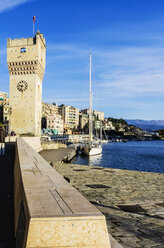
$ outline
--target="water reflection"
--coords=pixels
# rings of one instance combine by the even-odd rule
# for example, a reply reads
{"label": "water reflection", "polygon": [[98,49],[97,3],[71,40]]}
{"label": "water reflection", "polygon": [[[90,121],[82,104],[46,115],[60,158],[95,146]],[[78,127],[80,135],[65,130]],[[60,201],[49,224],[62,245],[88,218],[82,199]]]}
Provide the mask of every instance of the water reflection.
{"label": "water reflection", "polygon": [[103,148],[102,155],[93,156],[87,157],[89,156],[80,155],[75,158],[72,162],[73,164],[77,164],[95,166],[99,166],[109,168],[128,169],[133,170],[153,172],[164,173],[164,141],[146,141],[144,142],[133,141],[129,142],[112,142],[105,144],[103,144]]}
{"label": "water reflection", "polygon": [[103,154],[98,154],[100,155],[89,156],[89,163],[87,163],[91,166],[93,166],[97,165],[97,166],[101,165],[102,155]]}

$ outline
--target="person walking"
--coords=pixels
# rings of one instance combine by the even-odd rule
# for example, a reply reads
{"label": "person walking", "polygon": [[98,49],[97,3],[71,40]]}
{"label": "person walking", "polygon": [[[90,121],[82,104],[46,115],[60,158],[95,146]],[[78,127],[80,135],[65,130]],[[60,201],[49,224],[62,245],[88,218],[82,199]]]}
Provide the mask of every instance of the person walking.
{"label": "person walking", "polygon": [[1,124],[0,129],[0,156],[4,156],[5,154],[5,131],[3,126]]}

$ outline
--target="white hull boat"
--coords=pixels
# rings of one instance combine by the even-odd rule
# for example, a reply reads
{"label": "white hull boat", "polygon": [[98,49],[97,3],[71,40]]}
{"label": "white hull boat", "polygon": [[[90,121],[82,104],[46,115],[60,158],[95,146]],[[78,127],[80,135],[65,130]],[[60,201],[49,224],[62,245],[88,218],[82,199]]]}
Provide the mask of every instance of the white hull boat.
{"label": "white hull boat", "polygon": [[94,145],[90,145],[92,146],[87,146],[82,148],[82,153],[88,156],[98,155],[102,153],[102,146],[100,145],[96,146]]}

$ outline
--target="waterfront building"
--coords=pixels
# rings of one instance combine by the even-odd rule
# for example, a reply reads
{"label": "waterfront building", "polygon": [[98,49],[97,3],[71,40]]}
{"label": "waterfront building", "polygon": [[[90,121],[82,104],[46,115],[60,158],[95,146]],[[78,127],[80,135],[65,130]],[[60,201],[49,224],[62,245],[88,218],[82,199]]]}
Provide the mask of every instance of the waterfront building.
{"label": "waterfront building", "polygon": [[1,122],[4,126],[6,130],[8,130],[9,118],[10,113],[10,109],[9,102],[8,93],[4,92],[0,92],[0,124]]}
{"label": "waterfront building", "polygon": [[49,104],[47,103],[42,102],[42,130],[43,128],[47,129],[51,129],[55,134],[63,134],[64,130],[64,122],[61,115],[58,112],[58,107],[56,103]]}
{"label": "waterfront building", "polygon": [[3,106],[3,122],[2,122],[6,130],[9,131],[9,123],[10,113],[11,109],[10,111],[9,101],[5,102],[5,104]]}
{"label": "waterfront building", "polygon": [[53,104],[49,104],[50,114],[58,114],[58,105],[55,103],[51,103]]}
{"label": "waterfront building", "polygon": [[48,114],[50,114],[50,111],[49,104],[42,102],[42,118],[47,117]]}
{"label": "waterfront building", "polygon": [[89,115],[89,109],[87,108],[88,109],[83,109],[82,108],[81,113]]}
{"label": "waterfront building", "polygon": [[42,117],[46,117],[50,114],[58,114],[58,107],[56,103],[49,104],[47,103],[42,102]]}
{"label": "waterfront building", "polygon": [[[89,115],[81,112],[79,115],[79,130],[87,134],[89,133]],[[94,129],[100,129],[101,125],[100,121],[98,119],[97,121],[95,115],[92,115],[92,119],[93,131],[94,133]]]}
{"label": "waterfront building", "polygon": [[72,133],[72,129],[64,125],[64,134],[68,135],[72,135],[73,131]]}
{"label": "waterfront building", "polygon": [[[96,120],[104,121],[104,112],[100,111],[93,110],[93,113],[92,114],[98,119]],[[80,111],[84,114],[88,114],[89,116],[89,109],[83,109]]]}
{"label": "waterfront building", "polygon": [[79,129],[82,130],[87,126],[88,126],[89,119],[89,115],[87,114],[80,113],[79,116]]}
{"label": "waterfront building", "polygon": [[45,58],[46,50],[45,39],[42,34],[38,31],[34,38],[9,39],[7,41],[7,59],[8,67],[10,78],[10,105],[12,112],[10,118],[10,130],[14,130],[18,134],[31,134],[35,136],[40,136],[41,132],[41,116],[42,104],[41,100],[42,96],[42,80],[44,75],[45,67]]}
{"label": "waterfront building", "polygon": [[64,122],[61,116],[62,115],[56,114],[48,114],[47,116],[42,118],[42,130],[43,128],[47,129],[51,129],[54,134],[63,134],[64,130]]}
{"label": "waterfront building", "polygon": [[94,109],[93,113],[97,119],[97,120],[102,121],[104,121],[104,112],[100,111],[95,111]]}
{"label": "waterfront building", "polygon": [[76,129],[78,127],[79,123],[79,109],[72,106],[66,105],[68,106],[63,105],[59,105],[61,106],[58,106],[58,112],[62,117],[64,121],[64,127],[67,129]]}
{"label": "waterfront building", "polygon": [[112,125],[112,121],[105,120],[103,123],[103,129],[106,130],[115,130],[115,128],[113,124]]}
{"label": "waterfront building", "polygon": [[8,102],[8,93],[4,92],[1,92],[0,90],[0,106],[2,106],[7,100]]}

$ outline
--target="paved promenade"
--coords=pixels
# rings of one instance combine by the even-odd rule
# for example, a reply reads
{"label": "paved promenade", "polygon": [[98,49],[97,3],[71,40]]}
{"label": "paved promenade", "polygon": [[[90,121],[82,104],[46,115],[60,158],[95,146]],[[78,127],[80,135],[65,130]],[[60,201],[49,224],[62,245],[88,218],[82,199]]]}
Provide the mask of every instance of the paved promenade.
{"label": "paved promenade", "polygon": [[76,151],[74,150],[76,149],[70,148],[60,148],[62,149],[57,149],[43,150],[38,153],[49,163],[53,162],[54,163],[60,162],[64,159],[70,156],[68,155],[71,154]]}
{"label": "paved promenade", "polygon": [[106,216],[108,229],[109,233],[125,248],[163,248],[164,246],[164,175],[156,173],[132,171],[88,166],[83,166],[71,164],[57,163],[53,163],[55,169],[66,178],[68,179],[71,184],[75,187],[93,204]]}
{"label": "paved promenade", "polygon": [[14,229],[14,210],[13,201],[14,179],[13,174],[14,164],[14,160],[15,148],[14,143],[6,143],[6,155],[2,157],[1,155],[0,158],[0,248],[15,248]]}

